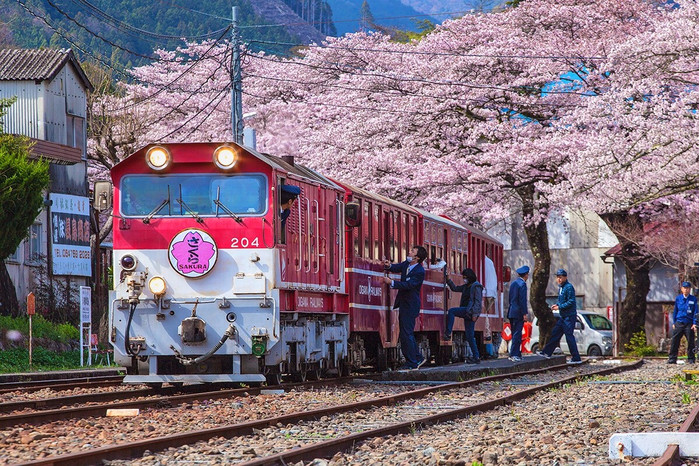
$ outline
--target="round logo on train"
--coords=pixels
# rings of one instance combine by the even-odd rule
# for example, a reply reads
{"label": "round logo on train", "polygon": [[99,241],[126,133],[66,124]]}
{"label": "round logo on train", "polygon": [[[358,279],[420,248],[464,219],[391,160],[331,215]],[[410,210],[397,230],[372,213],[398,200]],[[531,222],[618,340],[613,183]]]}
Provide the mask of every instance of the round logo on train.
{"label": "round logo on train", "polygon": [[203,276],[212,270],[216,262],[218,255],[218,249],[214,240],[208,233],[198,229],[187,229],[177,234],[171,241],[168,252],[168,257],[172,268],[182,275],[189,278],[198,278]]}

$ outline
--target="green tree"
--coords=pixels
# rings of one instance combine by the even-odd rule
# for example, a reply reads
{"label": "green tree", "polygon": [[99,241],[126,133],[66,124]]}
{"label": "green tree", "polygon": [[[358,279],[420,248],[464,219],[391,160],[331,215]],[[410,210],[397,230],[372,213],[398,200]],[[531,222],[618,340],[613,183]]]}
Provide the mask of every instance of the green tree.
{"label": "green tree", "polygon": [[[14,286],[5,264],[5,259],[11,255],[27,235],[27,231],[41,210],[43,203],[42,191],[49,185],[49,162],[29,160],[30,143],[27,137],[4,134],[0,126],[0,315],[17,315],[19,308]],[[0,119],[5,114],[8,107],[12,104],[14,100],[2,99],[0,103]]]}

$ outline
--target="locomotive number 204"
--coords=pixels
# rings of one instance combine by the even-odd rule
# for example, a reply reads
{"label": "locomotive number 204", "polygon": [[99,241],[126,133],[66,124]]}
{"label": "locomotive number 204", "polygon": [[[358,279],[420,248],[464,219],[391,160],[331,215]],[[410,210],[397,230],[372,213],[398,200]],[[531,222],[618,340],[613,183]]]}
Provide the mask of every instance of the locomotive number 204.
{"label": "locomotive number 204", "polygon": [[236,237],[231,239],[231,248],[240,248],[255,247],[259,247],[259,241],[258,237],[251,238],[245,237],[240,238]]}

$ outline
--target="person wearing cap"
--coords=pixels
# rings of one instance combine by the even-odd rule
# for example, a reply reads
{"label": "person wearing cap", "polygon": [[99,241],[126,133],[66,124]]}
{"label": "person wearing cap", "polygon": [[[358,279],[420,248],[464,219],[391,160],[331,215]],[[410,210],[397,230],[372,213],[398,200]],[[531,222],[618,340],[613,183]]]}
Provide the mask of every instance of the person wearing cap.
{"label": "person wearing cap", "polygon": [[512,337],[510,345],[509,359],[514,362],[521,361],[521,350],[522,332],[526,315],[528,314],[527,299],[527,286],[526,281],[529,275],[530,269],[526,264],[516,269],[516,273],[520,276],[510,285],[509,292],[509,304],[507,316],[510,322]]}
{"label": "person wearing cap", "polygon": [[553,305],[551,309],[559,312],[560,317],[554,326],[549,339],[544,348],[538,354],[549,359],[560,342],[561,338],[564,334],[571,354],[571,360],[567,362],[570,364],[578,364],[582,363],[574,334],[575,326],[577,319],[575,290],[572,284],[568,281],[566,269],[559,269],[556,273],[556,277],[559,288],[557,304]]}
{"label": "person wearing cap", "polygon": [[447,320],[445,334],[445,339],[450,340],[455,317],[460,317],[464,319],[465,333],[466,342],[468,343],[471,350],[472,356],[468,358],[466,362],[472,364],[480,364],[480,356],[475,337],[475,323],[480,315],[482,308],[482,304],[483,286],[477,281],[477,277],[474,271],[470,268],[465,268],[462,272],[462,276],[465,284],[456,286],[452,280],[448,278],[446,282],[448,287],[455,292],[461,292],[460,306],[448,310]]}
{"label": "person wearing cap", "polygon": [[697,298],[691,294],[691,283],[687,281],[681,282],[681,293],[676,297],[673,315],[673,330],[670,351],[669,350],[668,364],[676,364],[680,342],[683,335],[687,340],[687,358],[689,363],[696,363],[695,346],[695,331],[698,323],[697,310]]}
{"label": "person wearing cap", "polygon": [[281,202],[280,208],[281,212],[280,212],[282,232],[282,238],[285,238],[285,223],[291,212],[291,208],[294,202],[301,193],[301,189],[297,186],[285,184],[281,186],[280,202]]}

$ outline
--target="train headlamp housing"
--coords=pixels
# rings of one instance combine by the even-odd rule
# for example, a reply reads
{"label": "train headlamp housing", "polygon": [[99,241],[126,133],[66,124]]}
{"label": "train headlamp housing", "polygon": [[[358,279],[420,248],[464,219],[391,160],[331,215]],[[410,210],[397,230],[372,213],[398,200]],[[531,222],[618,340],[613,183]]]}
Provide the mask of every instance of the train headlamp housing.
{"label": "train headlamp housing", "polygon": [[158,171],[162,171],[166,169],[170,166],[172,158],[171,155],[167,149],[161,146],[154,146],[149,149],[146,153],[146,162],[149,167],[154,170]]}
{"label": "train headlamp housing", "polygon": [[121,257],[120,263],[123,270],[127,272],[131,272],[135,270],[138,264],[137,260],[132,254],[127,254]]}
{"label": "train headlamp housing", "polygon": [[230,170],[234,168],[237,162],[238,158],[238,154],[236,149],[230,146],[225,145],[217,148],[214,152],[213,160],[215,165],[219,168],[226,171]]}
{"label": "train headlamp housing", "polygon": [[161,276],[156,276],[151,278],[148,283],[148,287],[152,294],[157,297],[161,297],[166,293],[167,287],[165,280]]}

